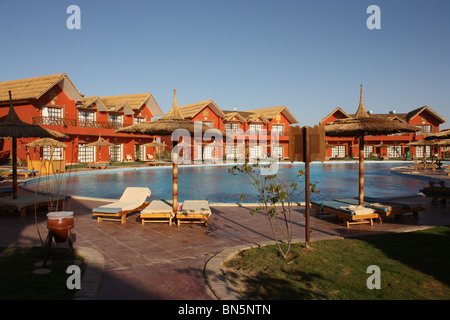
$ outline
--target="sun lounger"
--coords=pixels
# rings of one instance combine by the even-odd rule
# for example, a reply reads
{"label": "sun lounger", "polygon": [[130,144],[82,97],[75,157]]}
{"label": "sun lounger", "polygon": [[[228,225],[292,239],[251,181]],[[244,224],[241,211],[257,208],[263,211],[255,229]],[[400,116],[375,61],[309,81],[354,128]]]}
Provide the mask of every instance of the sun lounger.
{"label": "sun lounger", "polygon": [[427,168],[432,168],[430,169],[434,170],[438,168],[439,168],[438,164],[433,161],[431,162],[425,162],[423,161],[419,162],[415,161],[412,165],[416,171],[417,170],[422,168],[425,170],[427,170]]}
{"label": "sun lounger", "polygon": [[[406,213],[413,213],[414,215],[418,215],[418,211],[424,210],[420,203],[407,204],[405,203],[399,203],[386,200],[387,199],[366,197],[365,198],[364,206],[370,208],[374,209],[380,216],[400,216]],[[337,199],[336,201],[355,205],[359,203],[359,199]]]}
{"label": "sun lounger", "polygon": [[206,225],[211,212],[208,201],[204,200],[186,200],[183,204],[181,210],[178,211],[176,215],[176,220],[178,225],[181,223],[203,223]]}
{"label": "sun lounger", "polygon": [[92,210],[94,216],[97,216],[97,221],[100,222],[103,220],[120,221],[123,225],[126,221],[126,215],[130,213],[139,211],[148,206],[149,202],[146,202],[147,197],[151,195],[150,189],[141,187],[127,187],[119,200],[113,203],[112,203],[98,207]]}
{"label": "sun lounger", "polygon": [[[24,175],[22,176],[28,177],[30,175],[35,175],[40,172],[38,171],[40,170],[17,170],[17,174],[20,175]],[[3,173],[5,177],[9,177],[8,176],[13,174],[12,170],[8,170],[10,171],[6,171]]]}
{"label": "sun lounger", "polygon": [[88,168],[93,169],[97,168],[102,169],[106,169],[109,165],[109,163],[89,163],[87,166]]}
{"label": "sun lounger", "polygon": [[332,200],[330,201],[311,201],[310,203],[312,208],[315,208],[315,216],[318,217],[320,213],[328,213],[336,215],[338,218],[343,220],[347,228],[352,224],[359,224],[368,223],[373,226],[373,219],[378,219],[381,224],[381,220],[379,214],[375,212],[375,210],[371,208],[367,208],[348,204],[341,202]]}
{"label": "sun lounger", "polygon": [[0,207],[2,211],[15,211],[19,212],[22,217],[26,216],[26,211],[29,209],[39,208],[44,207],[48,208],[57,207],[58,210],[62,210],[62,205],[64,201],[67,197],[63,196],[58,197],[54,196],[50,197],[46,195],[25,194],[23,195],[19,195],[17,199],[13,199],[12,195],[0,198]]}
{"label": "sun lounger", "polygon": [[148,222],[168,222],[170,226],[175,215],[173,211],[173,207],[170,203],[160,200],[153,200],[148,206],[141,211],[140,216],[142,224],[143,225]]}
{"label": "sun lounger", "polygon": [[447,173],[445,174],[450,175],[450,166],[446,166],[448,167],[443,168],[444,173]]}
{"label": "sun lounger", "polygon": [[432,198],[432,202],[437,202],[440,198],[443,203],[445,203],[450,197],[450,188],[445,186],[445,182],[444,181],[440,181],[438,186],[436,186],[434,182],[429,182],[429,187],[425,187],[421,190],[420,190],[425,196],[430,197]]}

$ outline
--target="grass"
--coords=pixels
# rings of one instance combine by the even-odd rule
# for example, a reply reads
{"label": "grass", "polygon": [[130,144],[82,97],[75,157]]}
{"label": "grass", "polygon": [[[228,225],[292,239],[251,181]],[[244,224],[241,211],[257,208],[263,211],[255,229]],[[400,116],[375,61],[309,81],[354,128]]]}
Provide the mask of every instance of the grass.
{"label": "grass", "polygon": [[[44,267],[39,267],[34,264],[43,261],[45,257],[45,250],[41,247],[23,248],[10,247],[6,248],[0,248],[0,264],[2,272],[0,274],[0,300],[71,300],[74,296],[77,290],[69,290],[66,284],[67,280],[72,274],[66,273],[67,268],[71,263],[67,255],[69,249],[64,249],[52,250],[51,264]],[[41,275],[32,273],[34,270],[43,268],[50,269],[51,273]],[[85,267],[83,263],[80,267],[83,275],[83,273]],[[76,256],[75,259],[82,260],[80,257]]]}
{"label": "grass", "polygon": [[[243,251],[236,257],[225,263],[225,275],[231,284],[243,283],[242,294],[250,299],[283,299],[370,300],[419,300],[423,299],[444,300],[450,299],[450,256],[449,252],[450,236],[450,227],[438,227],[414,232],[366,236],[358,238],[314,241],[309,249],[302,244],[296,244],[289,258],[285,260],[279,254],[276,246],[268,246]],[[373,264],[380,268],[381,289],[368,289],[366,282],[373,272],[367,274],[367,268]]]}

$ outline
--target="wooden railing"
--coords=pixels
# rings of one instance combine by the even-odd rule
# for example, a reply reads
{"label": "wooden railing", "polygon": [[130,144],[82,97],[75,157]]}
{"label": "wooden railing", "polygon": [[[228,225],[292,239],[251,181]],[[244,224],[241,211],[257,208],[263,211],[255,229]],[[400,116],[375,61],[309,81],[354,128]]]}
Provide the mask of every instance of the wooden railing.
{"label": "wooden railing", "polygon": [[54,125],[66,127],[70,126],[81,127],[95,128],[108,129],[118,129],[123,127],[123,124],[119,123],[109,122],[89,121],[73,119],[63,118],[41,117],[34,117],[33,120],[33,124],[38,125]]}

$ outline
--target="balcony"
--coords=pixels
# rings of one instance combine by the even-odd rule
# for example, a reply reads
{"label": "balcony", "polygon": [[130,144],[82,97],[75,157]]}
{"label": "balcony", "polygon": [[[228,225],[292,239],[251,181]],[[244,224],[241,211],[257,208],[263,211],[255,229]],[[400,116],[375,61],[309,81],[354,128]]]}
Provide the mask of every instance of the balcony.
{"label": "balcony", "polygon": [[109,122],[89,121],[73,119],[64,118],[44,117],[33,117],[33,124],[38,125],[53,125],[67,127],[71,126],[74,127],[92,128],[105,129],[114,129],[116,130],[125,126],[121,123]]}

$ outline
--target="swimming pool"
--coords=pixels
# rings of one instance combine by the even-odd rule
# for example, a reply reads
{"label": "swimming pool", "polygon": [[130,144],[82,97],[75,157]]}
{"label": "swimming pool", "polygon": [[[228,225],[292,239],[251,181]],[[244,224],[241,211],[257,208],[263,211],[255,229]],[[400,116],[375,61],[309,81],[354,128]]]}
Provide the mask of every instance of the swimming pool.
{"label": "swimming pool", "polygon": [[[172,200],[172,166],[150,167],[119,169],[112,169],[100,171],[73,172],[61,175],[56,179],[37,179],[28,183],[27,188],[56,193],[59,189],[60,193],[86,197],[116,199],[120,197],[124,189],[129,186],[146,187],[150,188],[151,194],[150,200],[157,199]],[[247,194],[246,202],[256,202],[256,193],[243,176],[229,176],[228,171],[231,165],[201,165],[179,166],[178,182],[179,200],[181,202],[187,199],[205,199],[212,203],[231,203],[240,202],[239,194],[243,193]],[[311,194],[311,200],[332,199],[343,197],[358,197],[358,162],[315,162],[310,164],[310,182],[317,184],[320,193]],[[365,195],[375,197],[386,197],[408,195],[418,193],[420,189],[427,185],[426,181],[404,177],[392,173],[389,169],[410,164],[406,162],[377,162],[365,161]],[[282,163],[279,168],[278,176],[288,179],[304,168],[304,163]],[[300,192],[296,201],[304,201],[304,193]],[[299,182],[303,190],[304,182],[303,178]]]}

